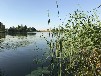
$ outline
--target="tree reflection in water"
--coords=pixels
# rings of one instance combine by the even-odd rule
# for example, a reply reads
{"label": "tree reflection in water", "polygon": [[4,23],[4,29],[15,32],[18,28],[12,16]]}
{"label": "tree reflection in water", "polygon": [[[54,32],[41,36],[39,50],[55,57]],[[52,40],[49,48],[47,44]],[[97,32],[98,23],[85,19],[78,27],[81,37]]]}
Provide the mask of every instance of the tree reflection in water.
{"label": "tree reflection in water", "polygon": [[10,34],[12,33],[4,35],[6,34],[4,33],[0,33],[0,51],[3,49],[9,49],[7,50],[11,49],[15,49],[19,47],[23,47],[28,45],[32,43],[34,41],[29,39],[31,38],[29,38],[30,36],[35,37],[33,36],[37,34],[35,33],[14,33]]}
{"label": "tree reflection in water", "polygon": [[0,39],[3,38],[5,38],[5,33],[0,33]]}

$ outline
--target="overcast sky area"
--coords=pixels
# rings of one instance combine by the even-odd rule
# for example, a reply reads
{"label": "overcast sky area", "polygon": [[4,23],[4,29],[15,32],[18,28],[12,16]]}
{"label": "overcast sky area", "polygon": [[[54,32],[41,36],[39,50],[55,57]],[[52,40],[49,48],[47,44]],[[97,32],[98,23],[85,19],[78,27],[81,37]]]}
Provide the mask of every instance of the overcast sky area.
{"label": "overcast sky area", "polygon": [[[50,27],[55,27],[53,26],[57,27],[60,23],[60,20],[59,22],[57,11],[59,10],[56,7],[56,0],[0,0],[0,22],[2,22],[6,27],[7,28],[14,26],[21,25],[21,24],[26,25],[29,27],[35,27],[37,30],[42,29],[46,29]],[[66,16],[66,14],[68,18],[68,14],[71,13],[77,9],[83,10],[85,11],[89,11],[97,7],[101,4],[101,0],[57,0],[59,5],[60,16],[63,21]],[[50,26],[49,26],[47,22],[48,20],[48,14],[47,10],[49,10],[50,14],[50,17],[51,21]],[[97,9],[100,10],[101,10],[101,8]]]}

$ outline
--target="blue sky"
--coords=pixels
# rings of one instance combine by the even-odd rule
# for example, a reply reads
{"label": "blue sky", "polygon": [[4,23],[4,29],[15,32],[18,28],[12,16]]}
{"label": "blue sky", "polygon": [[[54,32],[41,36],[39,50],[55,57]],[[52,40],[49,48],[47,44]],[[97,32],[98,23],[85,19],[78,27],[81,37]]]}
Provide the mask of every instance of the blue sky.
{"label": "blue sky", "polygon": [[[51,26],[52,27],[56,26],[55,27],[59,25],[60,23],[59,19],[58,18],[57,10],[59,10],[56,7],[56,0],[0,0],[0,22],[1,22],[8,28],[12,26],[15,26],[23,24],[23,25],[27,25],[29,27],[34,27],[39,30],[40,29],[45,29],[49,28]],[[59,5],[60,15],[61,19],[63,20],[66,16],[66,14],[68,19],[68,13],[72,13],[77,9],[88,11],[92,10],[93,8],[97,7],[101,4],[101,0],[57,0]],[[47,10],[51,11],[50,12],[50,17],[51,21],[50,26],[49,26],[47,22],[48,18],[47,14]],[[97,9],[100,10],[101,10],[101,8]]]}

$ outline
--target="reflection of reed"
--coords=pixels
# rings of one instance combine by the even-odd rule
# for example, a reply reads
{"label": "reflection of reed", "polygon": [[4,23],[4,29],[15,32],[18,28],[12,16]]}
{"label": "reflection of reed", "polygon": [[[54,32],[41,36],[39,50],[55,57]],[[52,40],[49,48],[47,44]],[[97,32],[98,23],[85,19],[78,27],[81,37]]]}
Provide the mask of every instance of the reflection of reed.
{"label": "reflection of reed", "polygon": [[3,38],[5,38],[5,33],[0,33],[0,39]]}

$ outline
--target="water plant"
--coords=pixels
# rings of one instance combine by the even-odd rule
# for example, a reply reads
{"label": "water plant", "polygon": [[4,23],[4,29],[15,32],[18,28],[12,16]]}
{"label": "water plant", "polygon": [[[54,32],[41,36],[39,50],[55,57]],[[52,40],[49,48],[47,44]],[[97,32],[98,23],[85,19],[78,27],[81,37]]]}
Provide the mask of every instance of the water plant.
{"label": "water plant", "polygon": [[32,73],[25,76],[43,76],[49,74],[49,71],[47,70],[48,68],[47,67],[43,67],[43,69],[39,67],[38,66],[37,70],[30,72]]}
{"label": "water plant", "polygon": [[[66,30],[64,31],[65,33],[65,38],[64,36],[62,43],[63,41],[63,49],[62,54],[63,58],[68,58],[69,62],[67,63],[62,64],[65,65],[63,64],[67,65],[65,66],[66,68],[65,69],[67,73],[67,75],[74,75],[72,76],[77,75],[77,76],[81,75],[83,76],[85,75],[89,76],[100,75],[101,70],[100,69],[98,74],[97,69],[98,69],[97,66],[99,64],[101,64],[100,59],[101,61],[100,55],[101,57],[101,51],[100,53],[101,47],[100,49],[101,45],[100,39],[101,33],[101,27],[100,23],[101,23],[99,19],[98,20],[98,16],[97,16],[94,11],[94,14],[88,15],[86,14],[82,11],[76,10],[78,11],[75,11],[73,15],[70,15],[70,19],[66,25]],[[96,51],[97,53],[97,57],[93,54],[95,54]],[[101,65],[99,65],[99,68],[101,68]]]}
{"label": "water plant", "polygon": [[[83,11],[77,9],[73,14],[70,14],[70,18],[67,22],[63,31],[62,35],[60,35],[60,27],[59,25],[59,29],[56,41],[54,43],[51,39],[50,46],[51,44],[51,58],[52,56],[51,63],[51,70],[50,75],[53,76],[100,76],[101,74],[101,37],[101,21],[99,20],[99,16],[97,16],[95,8],[94,10],[87,13]],[[58,5],[56,0],[57,7],[58,9]],[[59,12],[58,10],[58,14],[59,16]],[[50,22],[49,20],[48,22]]]}
{"label": "water plant", "polygon": [[[58,30],[59,31],[51,31],[51,28],[49,34],[50,39],[49,42],[46,38],[47,44],[48,44],[50,48],[50,52],[48,53],[51,55],[46,58],[51,57],[50,62],[51,62],[46,71],[48,71],[48,76],[100,76],[101,74],[101,37],[101,21],[99,20],[99,16],[97,16],[96,11],[97,13],[96,9],[91,10],[93,11],[86,12],[77,9],[73,14],[70,14],[69,20],[67,20],[66,24],[63,22],[62,21],[62,25],[59,25]],[[61,23],[61,19],[59,15],[60,13],[58,8],[59,8],[58,2],[56,1],[57,8],[58,10],[57,14],[60,21]],[[48,25],[51,26],[50,24],[51,20],[49,14],[49,9],[48,12]],[[43,74],[39,72],[40,75],[43,76]],[[65,28],[62,27],[64,24],[65,24]],[[63,29],[61,32],[61,27]]]}

